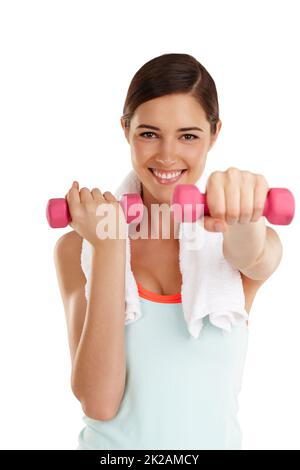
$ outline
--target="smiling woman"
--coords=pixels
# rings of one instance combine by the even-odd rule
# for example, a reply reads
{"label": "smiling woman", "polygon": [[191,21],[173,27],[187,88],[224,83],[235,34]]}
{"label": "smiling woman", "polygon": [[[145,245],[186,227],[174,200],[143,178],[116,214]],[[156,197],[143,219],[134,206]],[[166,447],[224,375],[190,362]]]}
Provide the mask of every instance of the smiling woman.
{"label": "smiling woman", "polygon": [[[139,191],[151,222],[158,225],[155,231],[159,239],[139,238],[130,240],[128,256],[116,246],[109,254],[106,249],[87,258],[88,244],[83,240],[81,255],[81,266],[86,278],[85,290],[87,305],[85,323],[82,331],[73,375],[77,396],[83,405],[85,426],[79,434],[79,449],[240,449],[242,436],[237,417],[237,406],[247,345],[248,331],[244,306],[244,293],[239,271],[232,268],[222,256],[222,238],[220,234],[208,233],[201,257],[206,269],[200,269],[195,256],[187,257],[187,252],[179,250],[175,226],[168,239],[162,239],[160,220],[151,219],[152,204],[170,203],[174,186],[179,183],[195,184],[203,173],[208,153],[216,141],[221,127],[216,86],[209,72],[191,54],[163,54],[144,64],[137,72],[130,83],[121,118],[121,124],[131,152],[133,180],[126,178],[122,193]],[[194,314],[204,315],[200,336],[192,340],[184,322]],[[135,309],[141,308],[141,318],[124,324],[123,318],[133,298]],[[133,275],[132,282],[123,273],[125,259],[129,259]],[[227,320],[235,319],[230,336],[223,335]],[[65,299],[65,305],[71,304],[75,315],[74,296],[71,302]],[[130,285],[133,293],[136,282],[136,297],[128,294]],[[198,318],[193,327],[198,328],[200,324]],[[184,258],[187,271],[182,270]],[[81,295],[84,291],[80,277]]]}
{"label": "smiling woman", "polygon": [[[146,63],[134,76],[130,84],[124,106],[121,121],[125,136],[130,146],[133,167],[141,182],[143,202],[150,213],[152,203],[165,203],[170,204],[171,196],[175,184],[195,184],[201,176],[204,170],[207,154],[214,144],[222,125],[219,115],[218,97],[215,84],[211,76],[202,64],[193,57],[187,54],[165,54]],[[156,233],[161,232],[158,227]],[[172,231],[171,237],[175,235]]]}

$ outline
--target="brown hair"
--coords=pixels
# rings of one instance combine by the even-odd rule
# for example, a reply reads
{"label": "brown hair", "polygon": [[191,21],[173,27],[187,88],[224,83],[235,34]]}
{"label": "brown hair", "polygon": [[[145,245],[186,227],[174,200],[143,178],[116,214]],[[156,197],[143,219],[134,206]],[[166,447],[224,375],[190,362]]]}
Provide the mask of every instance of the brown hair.
{"label": "brown hair", "polygon": [[197,61],[194,57],[188,54],[178,53],[169,53],[154,58],[147,62],[136,72],[131,81],[124,104],[122,117],[125,121],[125,127],[130,127],[130,122],[137,107],[147,101],[165,95],[173,93],[188,93],[197,100],[204,110],[207,119],[210,123],[211,134],[216,134],[216,125],[219,120],[219,109],[217,92],[214,80],[202,64]]}

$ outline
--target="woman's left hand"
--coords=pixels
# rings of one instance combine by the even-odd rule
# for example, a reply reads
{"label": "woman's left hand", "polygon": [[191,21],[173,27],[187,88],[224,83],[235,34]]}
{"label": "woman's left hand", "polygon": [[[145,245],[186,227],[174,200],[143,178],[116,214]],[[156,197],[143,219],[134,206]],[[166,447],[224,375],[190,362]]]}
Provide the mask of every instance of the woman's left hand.
{"label": "woman's left hand", "polygon": [[[230,227],[229,226],[237,223],[242,224],[248,224],[251,222],[257,222],[263,214],[266,199],[269,188],[266,180],[263,175],[240,170],[234,167],[230,167],[225,171],[215,171],[208,177],[206,188],[206,199],[210,214],[210,216],[204,216],[204,228],[209,231],[227,231]],[[216,230],[215,224],[220,223],[220,227]]]}

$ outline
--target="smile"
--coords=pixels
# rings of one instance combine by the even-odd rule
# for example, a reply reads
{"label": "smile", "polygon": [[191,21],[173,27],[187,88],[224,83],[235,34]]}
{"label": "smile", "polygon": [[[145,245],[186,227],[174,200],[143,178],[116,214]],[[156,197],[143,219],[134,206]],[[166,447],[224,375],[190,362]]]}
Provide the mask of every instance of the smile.
{"label": "smile", "polygon": [[148,168],[151,173],[153,177],[157,182],[161,184],[168,185],[172,184],[178,181],[183,175],[187,170],[187,169],[166,172],[157,170],[152,168]]}

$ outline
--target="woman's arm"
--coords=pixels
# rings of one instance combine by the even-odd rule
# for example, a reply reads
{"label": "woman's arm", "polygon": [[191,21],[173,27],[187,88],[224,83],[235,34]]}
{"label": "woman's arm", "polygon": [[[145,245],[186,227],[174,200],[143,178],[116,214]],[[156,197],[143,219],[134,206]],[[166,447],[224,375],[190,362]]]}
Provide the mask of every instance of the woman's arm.
{"label": "woman's arm", "polygon": [[[76,262],[76,268],[74,264],[74,252],[65,237],[71,234],[66,234],[57,242],[55,250],[55,258],[59,281],[67,318],[72,362],[72,371],[71,382],[73,393],[81,403],[84,413],[88,416],[95,419],[111,419],[117,411],[123,396],[125,384],[126,371],[125,338],[125,239],[112,240],[111,244],[107,244],[102,248],[93,249],[91,271],[90,297],[89,302],[85,304],[86,309],[83,313],[83,301],[85,278],[80,267],[80,253],[75,256]],[[82,326],[80,336],[78,332],[80,322]],[[74,282],[74,274],[79,281]],[[77,328],[71,327],[76,324]],[[77,277],[74,271],[78,272]],[[81,274],[79,280],[79,270]]]}
{"label": "woman's arm", "polygon": [[99,249],[93,251],[91,273],[90,299],[87,306],[86,317],[81,337],[74,360],[72,377],[73,391],[84,406],[88,415],[97,419],[110,419],[117,411],[124,392],[126,370],[125,351],[125,240],[115,240],[110,249],[103,250]]}
{"label": "woman's arm", "polygon": [[276,231],[270,227],[265,225],[265,221],[261,218],[258,222],[254,222],[250,224],[237,224],[230,226],[227,231],[223,233],[223,250],[224,256],[231,265],[242,272],[246,276],[251,279],[264,281],[276,270],[282,258],[283,250],[281,241]]}

